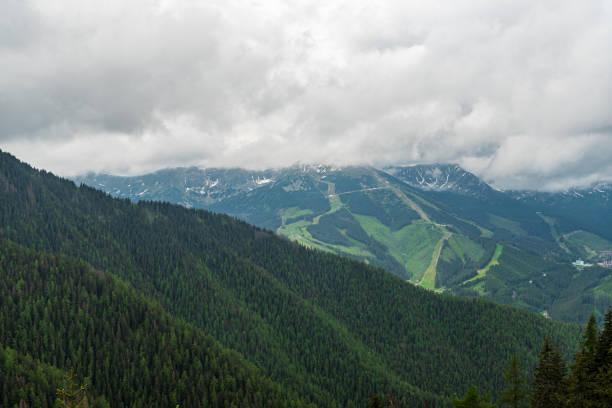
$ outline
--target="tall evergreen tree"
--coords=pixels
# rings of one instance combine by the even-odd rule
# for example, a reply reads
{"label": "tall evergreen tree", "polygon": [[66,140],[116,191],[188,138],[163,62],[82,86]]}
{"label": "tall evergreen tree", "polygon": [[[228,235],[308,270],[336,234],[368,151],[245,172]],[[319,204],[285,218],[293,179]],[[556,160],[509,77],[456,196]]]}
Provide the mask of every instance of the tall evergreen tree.
{"label": "tall evergreen tree", "polygon": [[522,368],[517,356],[513,355],[511,359],[510,364],[504,375],[507,385],[507,386],[502,392],[499,402],[501,406],[507,406],[513,408],[522,408],[527,406],[524,401],[528,393],[525,389],[526,381],[523,375]]}
{"label": "tall evergreen tree", "polygon": [[[608,365],[604,367],[600,367],[596,378],[595,387],[595,393],[597,397],[596,404],[593,406],[600,408],[612,408],[612,363],[608,363]],[[612,348],[609,354],[612,358]]]}
{"label": "tall evergreen tree", "polygon": [[598,343],[597,334],[597,324],[594,316],[591,316],[584,333],[581,345],[581,350],[575,355],[575,362],[571,368],[571,373],[568,385],[568,397],[567,401],[569,406],[579,408],[586,408],[595,406],[597,397],[595,391],[595,378],[597,374],[596,357],[596,351]]}
{"label": "tall evergreen tree", "polygon": [[557,346],[551,342],[550,338],[545,338],[544,346],[539,354],[538,364],[534,372],[533,389],[531,397],[531,408],[550,408],[563,406],[564,396],[566,389],[566,369],[565,364],[561,358]]}
{"label": "tall evergreen tree", "polygon": [[595,382],[595,393],[597,397],[597,402],[595,406],[599,408],[612,408],[612,309],[609,309],[605,316],[603,328],[598,340],[596,350],[596,362],[597,372]]}
{"label": "tall evergreen tree", "polygon": [[596,353],[596,362],[597,366],[602,367],[612,362],[612,356],[608,353],[612,347],[612,308],[609,308],[605,316],[603,328],[600,334],[597,342]]}

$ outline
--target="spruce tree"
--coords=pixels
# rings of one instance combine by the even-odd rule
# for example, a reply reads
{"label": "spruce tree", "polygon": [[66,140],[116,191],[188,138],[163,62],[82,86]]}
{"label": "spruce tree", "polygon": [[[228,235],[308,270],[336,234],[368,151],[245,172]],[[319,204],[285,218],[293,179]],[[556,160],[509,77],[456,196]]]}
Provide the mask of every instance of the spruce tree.
{"label": "spruce tree", "polygon": [[[612,363],[610,363],[605,367],[601,367],[598,372],[596,379],[595,386],[595,393],[597,397],[595,407],[602,408],[612,408]],[[612,350],[611,348],[609,355],[612,359]]]}
{"label": "spruce tree", "polygon": [[609,352],[612,347],[612,307],[607,312],[604,319],[604,323],[602,331],[597,342],[596,353],[596,363],[598,367],[603,367],[612,362]]}
{"label": "spruce tree", "polygon": [[597,396],[595,392],[595,382],[597,373],[596,358],[596,351],[598,343],[597,338],[597,324],[594,316],[591,316],[585,330],[581,344],[581,350],[575,355],[575,362],[571,368],[571,373],[568,385],[567,401],[569,406],[579,408],[586,408],[595,406]]}
{"label": "spruce tree", "polygon": [[549,338],[545,338],[544,346],[539,354],[538,364],[534,372],[533,389],[531,396],[531,408],[550,408],[563,406],[564,397],[566,386],[566,368],[564,363],[560,356],[557,346],[553,344]]}
{"label": "spruce tree", "polygon": [[511,359],[510,364],[504,374],[507,386],[502,392],[499,402],[500,406],[507,406],[513,408],[523,408],[527,406],[524,401],[527,395],[527,391],[525,391],[526,380],[523,375],[522,368],[517,356],[513,355]]}
{"label": "spruce tree", "polygon": [[597,402],[596,407],[607,408],[612,408],[612,309],[609,309],[604,320],[604,326],[597,343],[595,360],[596,364],[597,372],[594,385],[597,398]]}

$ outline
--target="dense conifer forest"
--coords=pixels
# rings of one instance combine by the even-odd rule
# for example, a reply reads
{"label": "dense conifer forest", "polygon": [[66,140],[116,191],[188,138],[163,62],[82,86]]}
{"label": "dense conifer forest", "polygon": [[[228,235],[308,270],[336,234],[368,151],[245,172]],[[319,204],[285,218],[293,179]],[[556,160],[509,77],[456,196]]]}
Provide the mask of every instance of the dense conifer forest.
{"label": "dense conifer forest", "polygon": [[[94,395],[102,395],[110,406],[173,406],[180,401],[185,406],[304,406],[297,397],[282,392],[280,386],[263,377],[260,372],[236,353],[228,350],[200,330],[169,315],[156,302],[138,295],[124,283],[112,276],[60,255],[48,256],[2,241],[0,245],[0,269],[3,279],[0,285],[0,318],[4,323],[0,328],[0,342],[5,348],[0,359],[4,374],[2,381],[3,406],[11,406],[21,398],[30,397],[33,405],[52,406],[55,389],[48,384],[59,383],[58,371],[42,365],[25,375],[30,381],[22,380],[27,387],[20,392],[17,380],[25,376],[15,370],[27,371],[31,363],[22,356],[32,357],[64,370],[74,368],[84,381],[90,383]],[[16,362],[16,349],[20,357]]]}
{"label": "dense conifer forest", "polygon": [[528,382],[517,356],[513,356],[504,375],[506,385],[499,399],[498,404],[492,403],[490,394],[482,396],[474,385],[470,386],[462,398],[453,398],[451,402],[454,408],[494,408],[499,407],[522,408],[601,408],[608,408],[612,406],[612,308],[606,314],[601,332],[597,326],[595,316],[591,317],[586,327],[580,343],[580,349],[574,356],[568,367],[567,362],[562,358],[557,345],[547,337],[538,356],[538,362],[531,376],[533,380]]}
{"label": "dense conifer forest", "polygon": [[0,153],[0,235],[2,242],[0,345],[3,368],[3,394],[26,399],[40,391],[50,405],[49,384],[74,366],[78,379],[91,384],[92,398],[112,406],[148,406],[155,400],[183,406],[255,406],[287,406],[309,404],[324,407],[365,407],[373,394],[390,394],[408,406],[449,406],[449,396],[461,393],[471,384],[497,398],[504,386],[503,373],[511,356],[516,354],[525,368],[534,368],[545,337],[559,344],[564,359],[576,353],[581,329],[577,325],[559,324],[534,314],[482,300],[447,297],[411,285],[385,271],[366,264],[306,248],[227,216],[156,202],[131,203],[31,168],[5,153]]}

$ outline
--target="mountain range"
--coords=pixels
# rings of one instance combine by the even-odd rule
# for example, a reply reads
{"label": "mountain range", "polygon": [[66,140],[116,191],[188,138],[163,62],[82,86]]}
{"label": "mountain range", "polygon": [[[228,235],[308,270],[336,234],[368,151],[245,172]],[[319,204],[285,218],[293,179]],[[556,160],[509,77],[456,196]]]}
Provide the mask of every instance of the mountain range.
{"label": "mountain range", "polygon": [[[498,302],[520,307],[565,321],[584,322],[593,312],[600,318],[612,302],[612,278],[609,269],[599,266],[612,258],[612,207],[608,198],[612,190],[610,184],[600,183],[588,189],[554,193],[497,190],[457,165],[392,166],[381,169],[370,167],[337,167],[325,165],[301,165],[288,168],[265,170],[176,168],[136,177],[89,174],[74,180],[134,201],[159,200],[231,215],[310,247],[354,258],[386,269],[404,279],[433,290],[460,295],[486,297]],[[580,258],[593,266],[578,270],[571,263]]]}
{"label": "mountain range", "polygon": [[[498,397],[504,385],[503,373],[512,354],[530,371],[546,336],[556,342],[567,357],[577,350],[581,327],[560,323],[523,310],[480,299],[442,295],[411,284],[381,268],[300,245],[229,216],[161,202],[130,202],[33,168],[0,151],[0,389],[3,406],[51,406],[62,380],[88,384],[87,392],[92,406],[179,406],[366,407],[371,395],[388,395],[409,406],[449,407],[449,396],[461,394],[471,384]],[[398,189],[391,176],[369,169],[352,169],[352,177],[343,182],[336,169],[293,170],[303,178],[270,182],[247,193],[258,194],[264,188],[287,193],[298,192],[305,201],[312,193],[314,203],[323,202],[310,188],[327,186],[327,204],[355,189],[354,180],[375,180],[389,187],[361,192],[367,194],[378,192],[400,204],[415,203],[408,220],[390,210],[387,214],[394,231],[413,226],[453,237],[472,231],[474,244],[483,232],[468,222],[453,227],[444,218],[445,211],[418,197],[409,186]],[[349,214],[356,210],[346,203],[332,212],[331,203],[325,211],[344,222],[342,208]]]}

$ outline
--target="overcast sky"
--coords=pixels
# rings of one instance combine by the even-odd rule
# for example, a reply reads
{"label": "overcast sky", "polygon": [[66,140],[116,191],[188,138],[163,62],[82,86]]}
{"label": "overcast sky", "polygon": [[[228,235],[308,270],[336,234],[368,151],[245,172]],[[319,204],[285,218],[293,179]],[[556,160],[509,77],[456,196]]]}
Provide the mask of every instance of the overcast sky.
{"label": "overcast sky", "polygon": [[39,0],[3,0],[0,15],[0,147],[37,167],[67,176],[90,171],[137,174],[167,167],[194,165],[205,166],[279,167],[299,162],[376,165],[443,162],[456,162],[502,188],[557,189],[612,177],[612,10],[611,1],[515,0],[384,1],[168,0]]}

